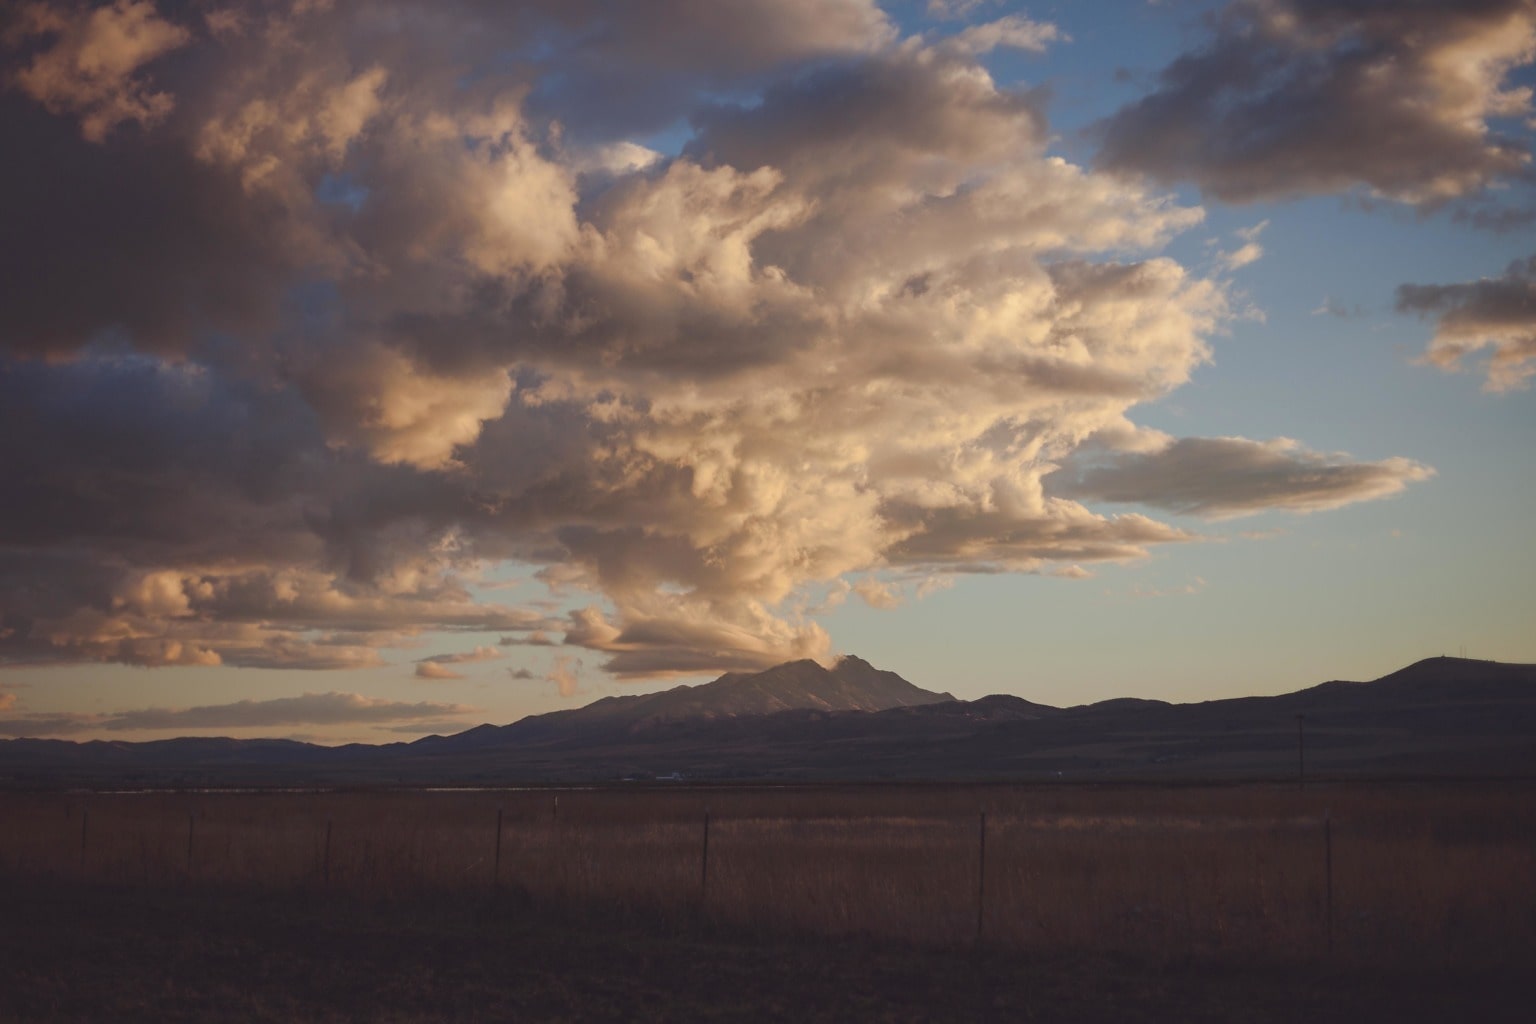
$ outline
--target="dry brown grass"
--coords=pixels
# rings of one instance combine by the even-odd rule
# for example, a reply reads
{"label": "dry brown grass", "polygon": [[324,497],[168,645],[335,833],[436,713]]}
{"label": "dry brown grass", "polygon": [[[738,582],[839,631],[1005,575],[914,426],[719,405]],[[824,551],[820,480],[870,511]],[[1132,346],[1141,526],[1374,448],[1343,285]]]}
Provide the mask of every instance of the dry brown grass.
{"label": "dry brown grass", "polygon": [[[539,903],[660,917],[704,915],[720,923],[775,931],[869,935],[925,945],[955,946],[977,939],[979,813],[988,814],[982,942],[1008,948],[1124,952],[1161,958],[1515,964],[1536,951],[1536,786],[1502,786],[1190,787],[828,787],[793,789],[634,788],[569,791],[61,794],[0,794],[0,868],[11,876],[155,886],[213,886],[281,890],[309,887],[387,898],[509,889]],[[1333,912],[1330,954],[1324,815],[1331,819]],[[710,814],[708,878],[702,871],[705,808]],[[502,821],[500,862],[495,859],[498,810]]]}

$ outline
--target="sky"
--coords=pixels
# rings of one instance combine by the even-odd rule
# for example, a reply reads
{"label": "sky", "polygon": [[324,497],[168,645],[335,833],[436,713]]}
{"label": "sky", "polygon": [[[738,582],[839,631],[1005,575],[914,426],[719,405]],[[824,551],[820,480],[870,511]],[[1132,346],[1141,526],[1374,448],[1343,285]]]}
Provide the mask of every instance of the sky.
{"label": "sky", "polygon": [[1062,706],[1126,695],[1192,702],[1378,676],[1438,653],[1536,662],[1536,403],[1535,0],[1249,0],[1016,4],[989,0],[268,0],[43,0],[16,5],[0,31],[0,667],[0,736],[133,740],[196,734],[390,743],[806,658],[859,657],[965,699],[999,691]]}

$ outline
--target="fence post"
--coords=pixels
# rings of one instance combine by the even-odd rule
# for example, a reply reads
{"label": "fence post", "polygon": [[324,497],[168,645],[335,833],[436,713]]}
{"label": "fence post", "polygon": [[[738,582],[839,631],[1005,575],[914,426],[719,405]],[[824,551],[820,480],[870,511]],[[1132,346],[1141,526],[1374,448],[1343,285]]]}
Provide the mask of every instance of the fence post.
{"label": "fence post", "polygon": [[89,815],[89,807],[84,807],[82,811],[81,837],[80,840],[80,863],[83,871],[86,859]]}
{"label": "fence post", "polygon": [[979,820],[978,886],[976,928],[975,939],[978,944],[981,940],[983,933],[985,898],[986,829],[986,812],[981,810]]}
{"label": "fence post", "polygon": [[559,795],[555,794],[553,797],[552,808],[552,823],[558,823]]}
{"label": "fence post", "polygon": [[495,848],[493,866],[493,886],[499,885],[499,868],[501,857],[503,822],[503,808],[498,805],[496,819]]}
{"label": "fence post", "polygon": [[188,821],[187,854],[186,857],[186,874],[190,878],[193,867],[195,816],[195,812],[189,810]]}
{"label": "fence post", "polygon": [[1333,872],[1333,863],[1331,829],[1331,809],[1325,811],[1324,827],[1325,849],[1325,913],[1326,947],[1328,955],[1332,957],[1334,946]]}
{"label": "fence post", "polygon": [[700,906],[701,910],[705,907],[707,898],[709,847],[710,823],[710,811],[707,806],[704,813],[701,863],[701,885]]}
{"label": "fence post", "polygon": [[322,881],[328,888],[330,881],[330,861],[332,830],[333,822],[332,818],[327,817],[322,866]]}

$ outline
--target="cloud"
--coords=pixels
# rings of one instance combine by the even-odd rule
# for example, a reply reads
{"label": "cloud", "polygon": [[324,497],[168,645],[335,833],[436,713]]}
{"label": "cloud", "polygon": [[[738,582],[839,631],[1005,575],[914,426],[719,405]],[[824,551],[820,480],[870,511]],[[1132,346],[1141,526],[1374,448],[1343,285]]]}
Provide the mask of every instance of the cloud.
{"label": "cloud", "polygon": [[1400,457],[1369,463],[1354,462],[1341,455],[1327,455],[1306,450],[1295,440],[1281,438],[1265,442],[1236,438],[1171,438],[1159,449],[1113,455],[1105,462],[1052,481],[1065,494],[1102,501],[1136,503],[1212,519],[1231,518],[1276,508],[1305,513],[1398,494],[1410,483],[1427,479],[1435,473],[1431,468]]}
{"label": "cloud", "polygon": [[852,585],[852,589],[870,608],[887,609],[898,607],[902,602],[902,594],[898,588],[887,582],[864,576]]}
{"label": "cloud", "polygon": [[1371,0],[1238,0],[1213,17],[1213,36],[1205,46],[1182,55],[1162,71],[1155,90],[1102,122],[1100,162],[1105,168],[1141,172],[1163,181],[1192,180],[1207,194],[1229,202],[1249,202],[1365,188],[1373,195],[1426,208],[1480,193],[1496,183],[1525,173],[1530,161],[1529,137],[1494,126],[1530,114],[1531,89],[1508,84],[1509,74],[1536,58],[1536,6],[1529,0],[1438,0],[1409,4],[1384,4]]}
{"label": "cloud", "polygon": [[556,655],[553,666],[546,677],[547,681],[554,683],[561,697],[569,699],[582,693],[581,682],[581,674],[584,664],[581,659],[568,655]]}
{"label": "cloud", "polygon": [[454,680],[466,678],[463,674],[450,668],[451,665],[468,664],[503,658],[503,653],[491,646],[478,646],[469,651],[440,654],[418,659],[413,673],[416,677],[429,680]]}
{"label": "cloud", "polygon": [[[145,34],[119,65],[110,96],[138,97],[154,116],[126,115],[99,131],[81,126],[117,101],[0,91],[0,130],[21,157],[0,163],[0,218],[30,243],[0,252],[0,433],[29,441],[0,448],[0,473],[22,501],[0,503],[0,664],[115,663],[322,669],[375,665],[430,633],[500,632],[506,646],[561,643],[595,652],[621,678],[756,668],[832,650],[809,599],[847,578],[946,581],[965,573],[1085,571],[1197,535],[1142,514],[1106,515],[1045,482],[1083,448],[1136,434],[1131,411],[1184,385],[1231,316],[1226,282],[1195,275],[1161,250],[1204,214],[1144,185],[1052,156],[1043,91],[1000,86],[976,58],[988,46],[1046,41],[1046,27],[1013,16],[942,38],[904,37],[865,0],[453,3],[394,1],[386,11],[353,4],[266,5],[198,21],[173,4],[29,7],[49,27],[4,41],[8,76],[91,32],[92,11],[136,19]],[[491,603],[476,581],[510,561],[576,612]],[[1370,477],[1387,464],[1328,459],[1326,473]],[[1296,481],[1242,507],[1295,507]],[[643,143],[662,128],[689,134],[666,155]],[[1327,492],[1335,504],[1378,493],[1359,482]],[[455,660],[417,662],[423,677],[454,673]]]}
{"label": "cloud", "polygon": [[1043,53],[1051,42],[1068,39],[1055,24],[1036,22],[1022,15],[1009,15],[994,21],[969,27],[944,40],[944,45],[961,53],[973,55],[985,54],[999,48],[1017,49],[1035,53]]}
{"label": "cloud", "polygon": [[457,664],[474,663],[503,658],[504,654],[491,646],[479,645],[468,651],[456,652],[434,655],[419,659],[418,663],[445,664]]}
{"label": "cloud", "polygon": [[1159,598],[1196,595],[1203,591],[1207,585],[1206,580],[1200,577],[1194,577],[1188,582],[1182,585],[1171,587],[1159,587],[1142,584],[1134,584],[1125,592],[1125,596],[1137,599]]}
{"label": "cloud", "polygon": [[1486,391],[1499,392],[1527,389],[1536,370],[1536,256],[1510,264],[1503,275],[1460,284],[1442,285],[1403,284],[1397,291],[1397,310],[1434,318],[1437,329],[1422,360],[1450,372],[1461,368],[1462,359],[1491,349],[1484,367]]}
{"label": "cloud", "polygon": [[79,115],[82,135],[92,142],[102,142],[113,128],[127,120],[148,126],[168,116],[175,100],[169,93],[154,91],[137,72],[157,58],[186,44],[192,36],[186,29],[161,18],[152,0],[117,0],[85,14],[75,14],[44,3],[23,4],[7,36],[14,43],[41,37],[48,41],[14,77],[15,85],[52,112]]}
{"label": "cloud", "polygon": [[233,703],[185,708],[151,708],[96,715],[32,715],[0,722],[0,734],[16,736],[43,736],[95,731],[127,731],[170,730],[186,733],[197,730],[236,728],[268,728],[313,725],[379,724],[421,720],[434,721],[453,716],[471,714],[478,709],[466,705],[435,702],[400,702],[353,693],[331,691],[264,700],[244,700]]}
{"label": "cloud", "polygon": [[545,632],[541,630],[535,630],[524,636],[508,636],[500,638],[498,642],[499,646],[556,646],[558,642],[552,638]]}
{"label": "cloud", "polygon": [[1353,306],[1345,306],[1330,295],[1327,295],[1316,309],[1311,310],[1311,314],[1315,316],[1326,315],[1341,319],[1352,319],[1365,315],[1365,311],[1357,304]]}
{"label": "cloud", "polygon": [[574,612],[563,642],[608,654],[603,669],[623,679],[734,670],[756,670],[788,660],[825,657],[830,650],[830,639],[820,624],[779,618],[761,603],[727,596],[715,601],[635,594],[620,605],[623,614],[622,625],[611,624],[600,609],[590,607]]}
{"label": "cloud", "polygon": [[425,721],[396,725],[375,725],[374,730],[388,733],[417,738],[430,735],[452,735],[465,731],[467,725],[465,721],[447,720],[443,721]]}
{"label": "cloud", "polygon": [[1268,219],[1245,229],[1239,229],[1235,233],[1242,244],[1233,251],[1222,251],[1217,254],[1216,261],[1218,266],[1230,272],[1253,263],[1262,258],[1264,250],[1258,241],[1259,236],[1268,225]]}

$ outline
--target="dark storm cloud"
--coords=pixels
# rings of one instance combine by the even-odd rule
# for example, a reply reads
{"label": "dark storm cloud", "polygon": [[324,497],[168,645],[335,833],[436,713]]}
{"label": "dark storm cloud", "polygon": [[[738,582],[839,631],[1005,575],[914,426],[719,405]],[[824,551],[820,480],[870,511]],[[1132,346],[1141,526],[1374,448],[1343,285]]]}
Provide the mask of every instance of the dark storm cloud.
{"label": "dark storm cloud", "polygon": [[1536,4],[1529,0],[1344,0],[1238,0],[1213,17],[1213,39],[1164,68],[1154,91],[1103,122],[1102,166],[1143,172],[1165,181],[1189,180],[1222,201],[1245,202],[1348,190],[1360,184],[1379,195],[1426,208],[1478,193],[1497,181],[1529,172],[1530,132],[1519,120],[1531,116],[1530,91],[1507,84],[1508,72],[1536,57]]}
{"label": "dark storm cloud", "polygon": [[0,132],[12,157],[0,162],[0,221],[6,224],[7,244],[0,249],[0,347],[23,354],[57,354],[77,350],[105,332],[127,332],[141,349],[165,353],[185,352],[200,329],[237,329],[270,319],[293,264],[282,228],[288,215],[276,205],[245,196],[234,176],[199,162],[191,152],[136,129],[123,129],[106,145],[85,140],[70,120],[50,115],[13,90],[0,90]]}
{"label": "dark storm cloud", "polygon": [[1436,329],[1424,358],[1445,370],[1459,369],[1462,359],[1491,348],[1486,364],[1485,390],[1504,391],[1528,388],[1531,376],[1536,375],[1536,255],[1526,260],[1513,262],[1500,277],[1449,285],[1402,284],[1397,291],[1397,310],[1435,319]]}

